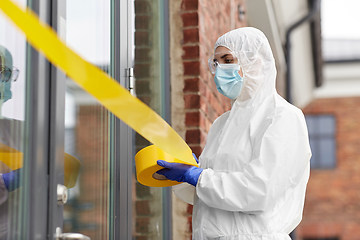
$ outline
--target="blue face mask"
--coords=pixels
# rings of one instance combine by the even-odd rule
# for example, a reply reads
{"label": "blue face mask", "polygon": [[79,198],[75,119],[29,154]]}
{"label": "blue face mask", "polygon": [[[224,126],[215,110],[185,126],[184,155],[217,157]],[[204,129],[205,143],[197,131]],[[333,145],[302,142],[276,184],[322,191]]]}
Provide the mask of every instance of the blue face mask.
{"label": "blue face mask", "polygon": [[12,95],[11,88],[11,81],[7,81],[9,82],[0,82],[1,85],[4,85],[0,87],[0,90],[3,86],[3,91],[0,91],[0,99],[3,99],[4,101],[5,102],[10,99],[11,99]]}
{"label": "blue face mask", "polygon": [[238,97],[241,91],[243,84],[243,78],[239,75],[238,71],[240,70],[240,66],[237,64],[219,64],[216,69],[216,71],[214,79],[218,91],[225,96],[231,99],[234,99]]}

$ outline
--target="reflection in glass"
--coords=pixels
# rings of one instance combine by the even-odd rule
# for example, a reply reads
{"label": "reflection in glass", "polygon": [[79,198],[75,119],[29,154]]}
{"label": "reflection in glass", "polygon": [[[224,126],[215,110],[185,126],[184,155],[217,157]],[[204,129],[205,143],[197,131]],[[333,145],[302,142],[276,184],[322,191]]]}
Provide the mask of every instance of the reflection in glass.
{"label": "reflection in glass", "polygon": [[[165,92],[164,87],[165,79],[164,75],[165,70],[164,63],[167,59],[165,56],[164,45],[164,21],[162,8],[164,4],[163,0],[146,1],[134,0],[135,16],[134,42],[135,46],[134,73],[136,81],[136,93],[137,97],[163,117],[165,116]],[[133,219],[135,219],[135,226],[133,233],[133,237],[145,237],[150,240],[151,239],[157,240],[166,238],[164,234],[164,229],[168,228],[170,223],[164,220],[163,216],[165,215],[164,204],[163,199],[164,189],[148,187],[142,185],[136,181],[135,187],[136,197],[134,197],[133,204],[135,208]],[[136,133],[136,152],[149,145],[151,143]]]}
{"label": "reflection in glass", "polygon": [[[25,87],[26,73],[25,69],[26,53],[26,42],[22,34],[18,32],[2,13],[0,13],[0,28],[2,33],[0,36],[0,240],[17,239],[21,239],[21,229],[24,219],[24,209],[22,208],[23,200],[23,189],[22,185],[23,177],[23,159],[24,143],[25,111]],[[20,1],[20,4],[25,4],[25,1]]]}
{"label": "reflection in glass", "polygon": [[[69,200],[64,206],[64,221],[63,232],[72,232],[84,234],[94,240],[109,239],[110,215],[108,208],[110,203],[109,172],[109,148],[110,144],[109,135],[109,112],[105,109],[93,98],[76,85],[71,79],[66,79],[65,112],[65,152],[81,160],[81,168],[77,183],[74,188],[69,189]],[[65,28],[66,32],[62,37],[66,39],[66,44],[86,60],[96,65],[107,73],[110,62],[110,1],[94,0],[72,0],[66,2],[66,13],[63,17],[60,13],[60,23],[66,22],[65,27],[60,25],[60,29]]]}

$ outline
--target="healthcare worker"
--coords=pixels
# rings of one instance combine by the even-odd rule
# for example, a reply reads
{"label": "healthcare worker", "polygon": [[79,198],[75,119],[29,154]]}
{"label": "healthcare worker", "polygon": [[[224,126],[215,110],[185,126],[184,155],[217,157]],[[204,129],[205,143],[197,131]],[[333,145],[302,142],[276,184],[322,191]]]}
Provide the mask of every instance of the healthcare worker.
{"label": "healthcare worker", "polygon": [[215,120],[208,134],[206,145],[199,159],[199,167],[159,160],[158,164],[164,168],[158,172],[169,179],[181,182],[186,182],[189,187],[184,187],[176,194],[185,200],[187,195],[193,190],[193,239],[198,240],[290,240],[289,234],[301,222],[306,188],[309,176],[309,162],[311,155],[306,124],[303,114],[300,110],[286,101],[275,90],[276,69],[274,59],[268,40],[260,30],[247,27],[231,31],[218,38],[214,48],[214,54],[209,60],[209,67],[219,92],[234,101],[231,110],[225,113]]}
{"label": "healthcare worker", "polygon": [[[13,66],[11,53],[4,47],[0,45],[0,151],[8,151],[8,147],[16,149],[20,149],[22,142],[20,137],[12,133],[13,128],[18,129],[22,126],[21,121],[2,117],[1,112],[1,108],[3,104],[12,97],[11,87],[11,83],[17,80],[19,70]],[[12,171],[8,168],[5,174],[0,172],[0,240],[8,240],[8,210],[9,206],[8,199],[9,193],[17,189],[20,185],[20,169]],[[2,165],[3,169],[6,165]]]}

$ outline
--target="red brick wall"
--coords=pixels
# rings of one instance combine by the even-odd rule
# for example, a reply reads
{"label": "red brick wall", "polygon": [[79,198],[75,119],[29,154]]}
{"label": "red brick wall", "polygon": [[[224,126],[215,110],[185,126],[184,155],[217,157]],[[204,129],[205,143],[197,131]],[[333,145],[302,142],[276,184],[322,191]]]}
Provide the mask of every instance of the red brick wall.
{"label": "red brick wall", "polygon": [[[220,2],[213,0],[201,2],[197,0],[183,0],[179,9],[174,11],[182,18],[182,39],[181,46],[183,53],[181,62],[177,63],[182,65],[184,77],[184,95],[185,123],[185,139],[196,155],[200,155],[205,144],[207,133],[213,121],[220,115],[231,108],[230,100],[226,98],[217,92],[212,76],[207,67],[207,60],[213,52],[213,46],[217,38],[226,32],[246,24],[237,20],[238,16],[236,11],[231,12],[231,8],[236,10],[239,4],[243,4],[244,0],[227,0]],[[154,79],[153,73],[155,68],[152,64],[157,60],[152,55],[156,50],[152,40],[155,33],[152,24],[154,24],[156,12],[150,0],[135,0],[135,65],[136,91],[139,98],[152,107],[152,90],[151,83]],[[136,184],[135,215],[136,213],[135,233],[136,239],[149,239],[154,234],[150,227],[152,219],[155,213],[151,206],[155,195],[146,187]],[[192,208],[189,206],[185,214],[188,219],[189,229],[189,235],[191,235],[191,218]],[[136,141],[137,149],[144,148],[148,143],[137,136]]]}
{"label": "red brick wall", "polygon": [[329,237],[338,237],[342,240],[356,240],[360,239],[360,136],[360,97],[355,98],[347,98],[319,99],[314,101],[304,109],[304,114],[330,114],[336,117],[336,137],[337,167],[332,170],[311,170],[310,180],[308,185],[303,220],[297,230],[298,240],[303,239],[305,237],[322,238]]}
{"label": "red brick wall", "polygon": [[244,0],[232,1],[229,0],[220,2],[213,0],[199,2],[196,0],[183,0],[180,13],[183,21],[183,43],[182,41],[183,56],[182,56],[185,80],[184,95],[186,115],[185,123],[186,125],[186,141],[192,149],[195,154],[199,156],[205,144],[207,133],[213,121],[220,115],[231,108],[230,100],[218,93],[212,75],[208,69],[207,59],[213,54],[213,47],[218,37],[234,28],[246,26],[245,21],[241,23],[238,19],[237,11],[231,12],[231,7],[237,8],[239,4],[244,4]]}
{"label": "red brick wall", "polygon": [[[159,87],[161,79],[161,71],[164,71],[159,67],[161,59],[161,51],[158,40],[160,36],[159,9],[158,5],[160,1],[146,0],[134,0],[135,14],[135,47],[134,74],[136,81],[136,94],[138,98],[150,107],[159,113],[160,106],[159,95]],[[140,240],[161,239],[162,231],[162,202],[161,198],[162,188],[152,188],[139,184],[134,177],[133,188],[133,239]],[[138,134],[136,134],[135,141],[136,152],[151,144],[148,141]]]}
{"label": "red brick wall", "polygon": [[94,105],[92,106],[79,106],[76,117],[77,121],[75,131],[75,140],[74,144],[76,148],[76,156],[81,162],[81,167],[76,188],[79,188],[78,193],[74,197],[70,191],[70,199],[64,206],[64,232],[80,232],[94,240],[107,239],[109,238],[107,229],[110,225],[108,215],[108,199],[109,193],[107,192],[109,188],[108,149],[109,141],[108,130],[108,111],[100,105]]}
{"label": "red brick wall", "polygon": [[[246,21],[240,22],[236,11],[231,12],[231,10],[237,9],[240,3],[244,6],[245,0],[225,0],[220,2],[216,0],[199,1],[195,0],[183,0],[180,13],[183,21],[183,37],[182,46],[183,52],[182,61],[184,72],[184,79],[185,121],[186,134],[185,139],[188,144],[196,155],[199,156],[205,146],[207,134],[213,121],[224,112],[230,110],[231,106],[230,100],[219,93],[213,80],[213,76],[208,69],[208,59],[214,52],[214,45],[218,37],[233,29],[246,26]],[[191,239],[192,206],[189,206],[185,214],[188,218],[189,232],[189,239]]]}
{"label": "red brick wall", "polygon": [[148,105],[150,105],[150,98],[151,94],[150,85],[151,77],[150,71],[151,67],[152,57],[150,53],[153,47],[151,39],[152,32],[151,31],[152,28],[150,23],[153,22],[153,18],[151,6],[150,2],[147,0],[134,0],[135,14],[135,52],[134,71],[136,82],[136,93],[138,98]]}

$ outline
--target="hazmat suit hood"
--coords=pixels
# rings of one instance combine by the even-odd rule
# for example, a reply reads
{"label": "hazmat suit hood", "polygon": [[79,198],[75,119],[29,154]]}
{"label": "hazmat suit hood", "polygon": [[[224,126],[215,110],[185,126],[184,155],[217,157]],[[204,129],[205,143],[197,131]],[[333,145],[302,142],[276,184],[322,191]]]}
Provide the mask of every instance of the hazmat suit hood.
{"label": "hazmat suit hood", "polygon": [[275,61],[268,41],[264,34],[259,29],[248,27],[234,30],[227,33],[220,37],[215,44],[214,51],[217,47],[221,46],[225,47],[232,51],[238,59],[238,63],[242,69],[243,73],[244,83],[242,90],[237,100],[242,103],[243,106],[252,106],[257,105],[263,101],[267,97],[276,91],[275,87],[276,73]]}
{"label": "hazmat suit hood", "polygon": [[[301,222],[305,195],[305,191],[309,176],[309,162],[311,155],[305,118],[301,110],[290,104],[277,93],[275,87],[276,72],[275,63],[268,40],[260,30],[253,28],[240,28],[227,33],[220,37],[215,44],[215,49],[219,46],[225,47],[232,51],[237,56],[239,65],[242,69],[244,82],[242,90],[234,102],[231,110],[225,113],[215,120],[208,134],[205,147],[199,158],[200,167],[204,169],[199,178],[193,197],[193,239],[250,240],[290,240],[288,234]],[[189,200],[191,189],[181,186],[176,194],[184,200]]]}

